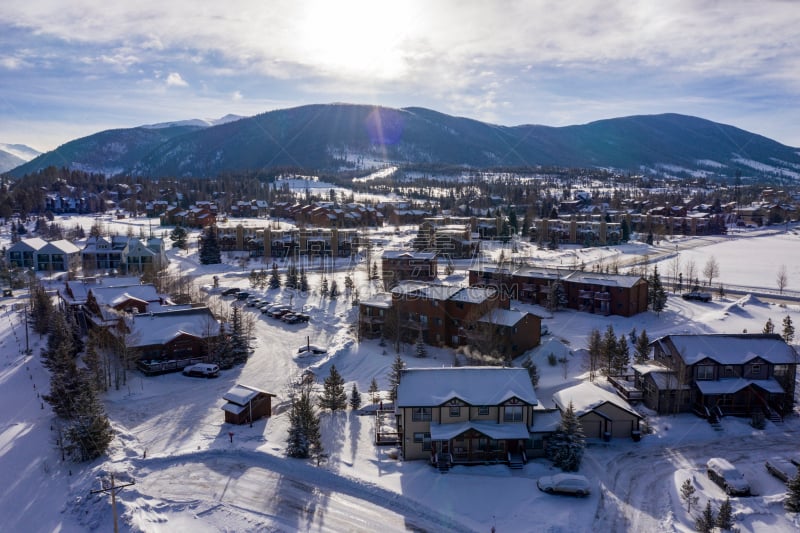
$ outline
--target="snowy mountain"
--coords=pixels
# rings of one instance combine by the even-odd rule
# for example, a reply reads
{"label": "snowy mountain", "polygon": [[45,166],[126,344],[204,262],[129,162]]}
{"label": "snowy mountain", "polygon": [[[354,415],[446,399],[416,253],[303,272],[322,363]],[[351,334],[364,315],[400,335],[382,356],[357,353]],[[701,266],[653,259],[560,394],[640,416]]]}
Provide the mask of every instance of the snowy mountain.
{"label": "snowy mountain", "polygon": [[4,172],[10,170],[31,160],[42,153],[26,145],[20,144],[14,144],[0,143],[0,172]]}
{"label": "snowy mountain", "polygon": [[205,118],[199,119],[192,119],[179,121],[159,123],[140,126],[143,128],[155,129],[168,128],[176,126],[210,127],[236,121],[246,117],[238,115],[229,114],[217,119],[209,119]]}
{"label": "snowy mountain", "polygon": [[54,165],[118,174],[123,173],[148,176],[214,176],[226,172],[250,171],[290,167],[317,171],[362,170],[370,164],[453,165],[481,168],[553,166],[614,169],[623,172],[658,174],[689,179],[708,176],[732,177],[738,174],[751,179],[794,182],[800,180],[800,150],[731,126],[699,118],[675,114],[634,116],[597,121],[583,125],[552,127],[539,125],[501,126],[415,107],[400,109],[364,105],[332,104],[304,106],[268,112],[248,118],[224,117],[212,126],[202,119],[151,125],[137,128],[105,131],[71,142],[12,170],[11,175],[20,176]]}

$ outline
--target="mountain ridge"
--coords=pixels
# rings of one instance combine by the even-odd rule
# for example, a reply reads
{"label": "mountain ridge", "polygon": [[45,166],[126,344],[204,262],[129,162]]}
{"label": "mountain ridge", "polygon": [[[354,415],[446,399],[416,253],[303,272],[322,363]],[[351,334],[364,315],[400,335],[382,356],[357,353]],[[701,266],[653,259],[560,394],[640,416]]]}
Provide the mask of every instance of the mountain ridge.
{"label": "mountain ridge", "polygon": [[672,173],[688,177],[741,174],[795,181],[800,180],[800,149],[786,146],[765,137],[728,125],[677,113],[620,117],[561,127],[532,124],[506,126],[450,115],[422,107],[393,108],[358,104],[314,104],[265,112],[251,117],[224,116],[217,125],[203,126],[189,120],[101,132],[71,141],[10,171],[16,177],[53,165],[105,173],[153,176],[213,176],[225,172],[254,171],[287,167],[317,171],[351,170],[384,164],[443,164],[477,168],[556,166],[604,168],[630,172]]}

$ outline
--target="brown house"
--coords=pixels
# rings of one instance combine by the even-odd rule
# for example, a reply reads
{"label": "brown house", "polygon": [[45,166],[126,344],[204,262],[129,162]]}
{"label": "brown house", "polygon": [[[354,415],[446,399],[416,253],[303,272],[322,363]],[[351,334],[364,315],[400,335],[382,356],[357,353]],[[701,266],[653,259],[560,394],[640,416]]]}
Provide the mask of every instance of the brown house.
{"label": "brown house", "polygon": [[469,286],[493,287],[508,298],[518,299],[523,302],[547,306],[551,291],[557,283],[563,287],[566,298],[566,307],[586,312],[608,315],[632,316],[647,310],[647,297],[648,285],[647,280],[639,276],[608,274],[552,269],[536,269],[525,267],[514,269],[502,267],[482,267],[469,270]]}
{"label": "brown house", "polygon": [[391,290],[391,298],[371,299],[360,303],[359,312],[360,333],[366,337],[383,336],[394,341],[414,342],[421,338],[424,343],[436,346],[471,346],[486,354],[494,353],[507,358],[514,357],[537,345],[539,341],[541,319],[529,313],[510,311],[508,299],[493,288],[477,287],[461,287],[420,282],[402,281]]}
{"label": "brown house", "polygon": [[506,463],[513,468],[521,468],[527,459],[526,446],[531,440],[530,429],[533,425],[534,409],[538,402],[527,371],[521,368],[483,367],[457,367],[453,368],[417,368],[404,370],[397,390],[396,413],[403,457],[407,460],[426,459],[443,471],[454,464],[484,464],[488,462]]}
{"label": "brown house", "polygon": [[221,407],[225,412],[225,422],[239,425],[252,422],[261,418],[271,416],[271,400],[275,395],[248,385],[238,384],[222,396],[228,402]]}
{"label": "brown house", "polygon": [[693,411],[703,417],[716,418],[727,415],[750,416],[754,413],[762,413],[770,419],[778,421],[793,408],[797,359],[797,352],[777,334],[714,334],[710,335],[668,335],[653,342],[655,368],[635,366],[637,386],[641,389],[643,402],[660,413]]}
{"label": "brown house", "polygon": [[643,417],[636,412],[625,400],[614,393],[588,382],[584,382],[577,385],[560,390],[553,395],[553,399],[556,405],[562,413],[571,405],[581,425],[584,435],[588,438],[633,438],[637,439],[640,435],[640,423]]}
{"label": "brown house", "polygon": [[438,273],[436,252],[385,251],[381,256],[382,266],[382,272],[384,287],[391,288],[402,280],[433,281]]}

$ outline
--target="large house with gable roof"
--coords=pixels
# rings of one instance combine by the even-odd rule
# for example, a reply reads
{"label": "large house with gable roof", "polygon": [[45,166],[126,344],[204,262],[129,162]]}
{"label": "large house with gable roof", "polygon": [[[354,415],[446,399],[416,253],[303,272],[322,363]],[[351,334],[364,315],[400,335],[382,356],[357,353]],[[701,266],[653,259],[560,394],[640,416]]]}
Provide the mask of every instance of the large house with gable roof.
{"label": "large house with gable roof", "polygon": [[653,361],[650,365],[634,366],[636,383],[642,392],[642,402],[661,413],[689,411],[714,419],[726,415],[749,416],[760,412],[777,422],[793,409],[798,353],[777,334],[700,334],[696,335],[666,335],[653,342]]}
{"label": "large house with gable roof", "polygon": [[397,391],[396,412],[403,456],[406,460],[427,459],[443,470],[453,464],[505,463],[512,467],[521,467],[527,459],[526,449],[530,443],[534,412],[538,401],[527,370],[522,368],[484,367],[455,367],[451,368],[416,368],[403,370]]}

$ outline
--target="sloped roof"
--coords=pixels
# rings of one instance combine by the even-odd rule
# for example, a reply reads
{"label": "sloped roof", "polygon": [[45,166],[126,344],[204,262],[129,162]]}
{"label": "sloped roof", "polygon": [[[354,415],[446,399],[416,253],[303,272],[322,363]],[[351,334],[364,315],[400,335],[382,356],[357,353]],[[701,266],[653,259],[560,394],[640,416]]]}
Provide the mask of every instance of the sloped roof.
{"label": "sloped roof", "polygon": [[65,254],[76,254],[80,252],[80,249],[71,242],[66,240],[62,240],[52,241],[45,246],[39,249],[38,252],[42,253],[43,252],[51,253],[56,252],[61,252]]}
{"label": "sloped roof", "polygon": [[435,252],[422,252],[412,251],[395,250],[391,251],[384,251],[381,258],[392,259],[404,258],[406,257],[410,259],[430,260],[436,257],[437,253]]}
{"label": "sloped roof", "polygon": [[107,305],[113,307],[126,300],[133,299],[148,302],[160,301],[160,296],[157,292],[155,286],[151,284],[136,284],[138,285],[116,286],[94,286],[90,288],[90,292],[94,297],[99,306]]}
{"label": "sloped roof", "polygon": [[671,347],[681,356],[687,365],[693,365],[704,359],[708,358],[720,364],[743,364],[755,358],[761,358],[773,364],[791,364],[797,362],[797,355],[794,349],[789,345],[777,334],[709,334],[705,335],[667,335],[656,340],[653,344],[660,344],[666,353],[673,354]]}
{"label": "sloped roof", "polygon": [[254,399],[259,394],[267,394],[271,396],[275,396],[260,389],[250,386],[241,384],[237,384],[226,393],[223,395],[223,399],[240,406],[244,406]]}
{"label": "sloped roof", "polygon": [[527,439],[531,437],[525,424],[519,423],[500,423],[485,421],[463,421],[465,422],[446,424],[439,424],[431,423],[430,428],[431,440],[450,440],[460,435],[469,430],[475,430],[488,437],[496,440],[519,439]]}
{"label": "sloped roof", "polygon": [[484,315],[479,320],[479,322],[509,327],[512,327],[520,323],[529,313],[522,311],[495,308]]}
{"label": "sloped roof", "polygon": [[562,411],[566,411],[571,401],[576,416],[581,416],[606,403],[610,403],[640,418],[642,417],[635,411],[631,407],[625,400],[616,394],[593,384],[588,382],[584,382],[577,385],[560,390],[553,395],[553,399],[556,404]]}
{"label": "sloped roof", "polygon": [[538,402],[526,368],[476,367],[454,367],[452,368],[413,368],[404,371],[398,388],[398,398],[397,403],[399,407],[431,407],[441,405],[455,398],[459,399],[471,405],[481,406],[498,405],[512,398],[516,398],[531,405],[536,405]]}
{"label": "sloped roof", "polygon": [[127,338],[130,347],[157,345],[164,344],[181,335],[188,335],[200,338],[205,338],[219,334],[219,324],[207,307],[134,315],[127,323],[131,331]]}
{"label": "sloped roof", "polygon": [[33,238],[23,239],[13,244],[8,248],[8,252],[14,251],[25,250],[30,250],[37,251],[47,245],[47,241],[37,237]]}

